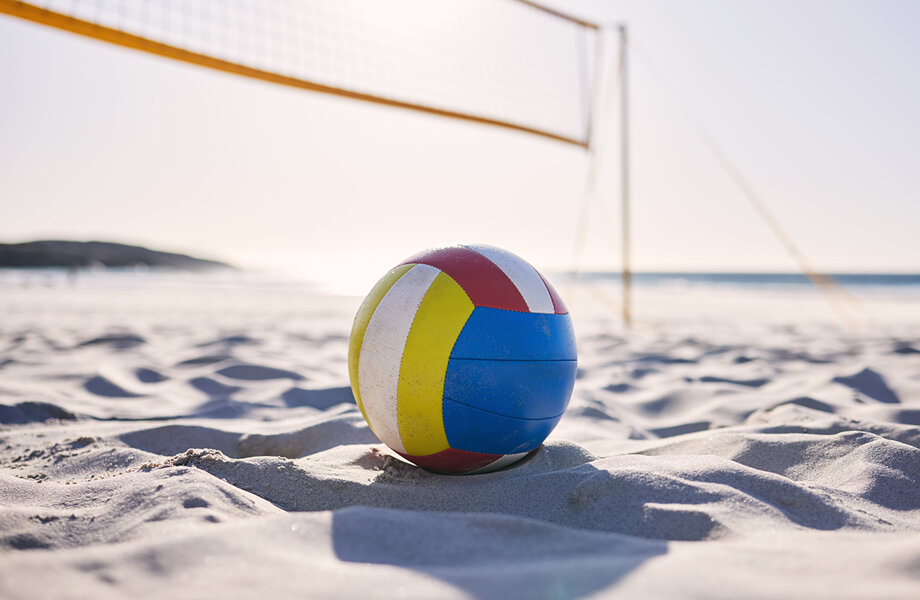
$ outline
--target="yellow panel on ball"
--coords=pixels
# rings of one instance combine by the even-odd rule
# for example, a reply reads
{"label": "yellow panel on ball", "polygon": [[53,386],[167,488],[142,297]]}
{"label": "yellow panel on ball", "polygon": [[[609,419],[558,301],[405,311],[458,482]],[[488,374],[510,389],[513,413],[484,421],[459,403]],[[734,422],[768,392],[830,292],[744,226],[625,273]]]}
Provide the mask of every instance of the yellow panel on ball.
{"label": "yellow panel on ball", "polygon": [[420,305],[411,327],[403,355],[399,377],[398,396],[398,414],[399,430],[407,454],[415,455],[429,455],[448,449],[449,445],[443,422],[443,392],[446,372],[452,347],[473,310],[474,305],[462,288],[449,276],[442,272],[435,278]]}

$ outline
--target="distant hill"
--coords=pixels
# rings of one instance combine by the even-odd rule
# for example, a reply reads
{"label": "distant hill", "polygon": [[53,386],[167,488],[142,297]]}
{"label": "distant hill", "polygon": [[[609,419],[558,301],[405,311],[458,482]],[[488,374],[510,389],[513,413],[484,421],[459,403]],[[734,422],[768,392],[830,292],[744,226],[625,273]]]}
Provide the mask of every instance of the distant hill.
{"label": "distant hill", "polygon": [[142,247],[106,242],[42,241],[11,244],[0,243],[0,268],[70,267],[74,268],[100,266],[111,267],[129,267],[142,266],[189,270],[195,270],[217,268],[233,268],[225,263],[197,258],[181,254],[158,251]]}

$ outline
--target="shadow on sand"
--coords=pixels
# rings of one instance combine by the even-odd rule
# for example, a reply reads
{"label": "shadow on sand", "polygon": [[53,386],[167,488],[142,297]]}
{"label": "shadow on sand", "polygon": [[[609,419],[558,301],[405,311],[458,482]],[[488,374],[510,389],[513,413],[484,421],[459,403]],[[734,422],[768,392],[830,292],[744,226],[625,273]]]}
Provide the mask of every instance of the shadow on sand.
{"label": "shadow on sand", "polygon": [[621,579],[649,559],[665,554],[668,548],[667,541],[636,538],[615,534],[568,528],[537,520],[499,514],[418,512],[365,507],[355,507],[333,511],[332,526],[333,550],[339,559],[347,562],[388,565],[418,572],[445,582],[475,598],[567,598],[582,597],[606,588]]}

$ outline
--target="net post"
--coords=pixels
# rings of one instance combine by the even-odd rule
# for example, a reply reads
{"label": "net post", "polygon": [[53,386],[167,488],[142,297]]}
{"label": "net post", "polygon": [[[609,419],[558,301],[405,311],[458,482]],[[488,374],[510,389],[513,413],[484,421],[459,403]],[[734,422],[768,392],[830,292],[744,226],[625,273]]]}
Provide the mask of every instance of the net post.
{"label": "net post", "polygon": [[621,221],[622,261],[622,317],[625,327],[630,328],[632,324],[631,297],[632,274],[630,264],[630,214],[629,191],[629,153],[627,51],[628,44],[627,29],[626,24],[619,24],[620,80],[620,94],[621,122],[620,126],[621,148]]}

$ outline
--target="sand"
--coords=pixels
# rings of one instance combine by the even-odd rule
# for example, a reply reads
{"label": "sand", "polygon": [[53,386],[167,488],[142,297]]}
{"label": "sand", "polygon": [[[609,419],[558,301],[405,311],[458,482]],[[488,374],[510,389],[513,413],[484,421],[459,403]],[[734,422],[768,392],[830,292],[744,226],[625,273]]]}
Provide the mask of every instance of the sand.
{"label": "sand", "polygon": [[345,360],[350,321],[361,298],[277,286],[199,285],[192,280],[163,285],[106,279],[69,286],[4,286],[0,297],[0,598],[225,598],[250,597],[415,598],[917,598],[920,593],[920,313],[916,296],[871,296],[867,318],[846,330],[817,296],[778,291],[753,293],[669,288],[639,290],[639,325],[626,333],[594,290],[568,289],[579,343],[579,374],[569,411],[542,448],[520,465],[485,475],[453,477],[427,473],[394,457],[369,431],[351,397]]}

